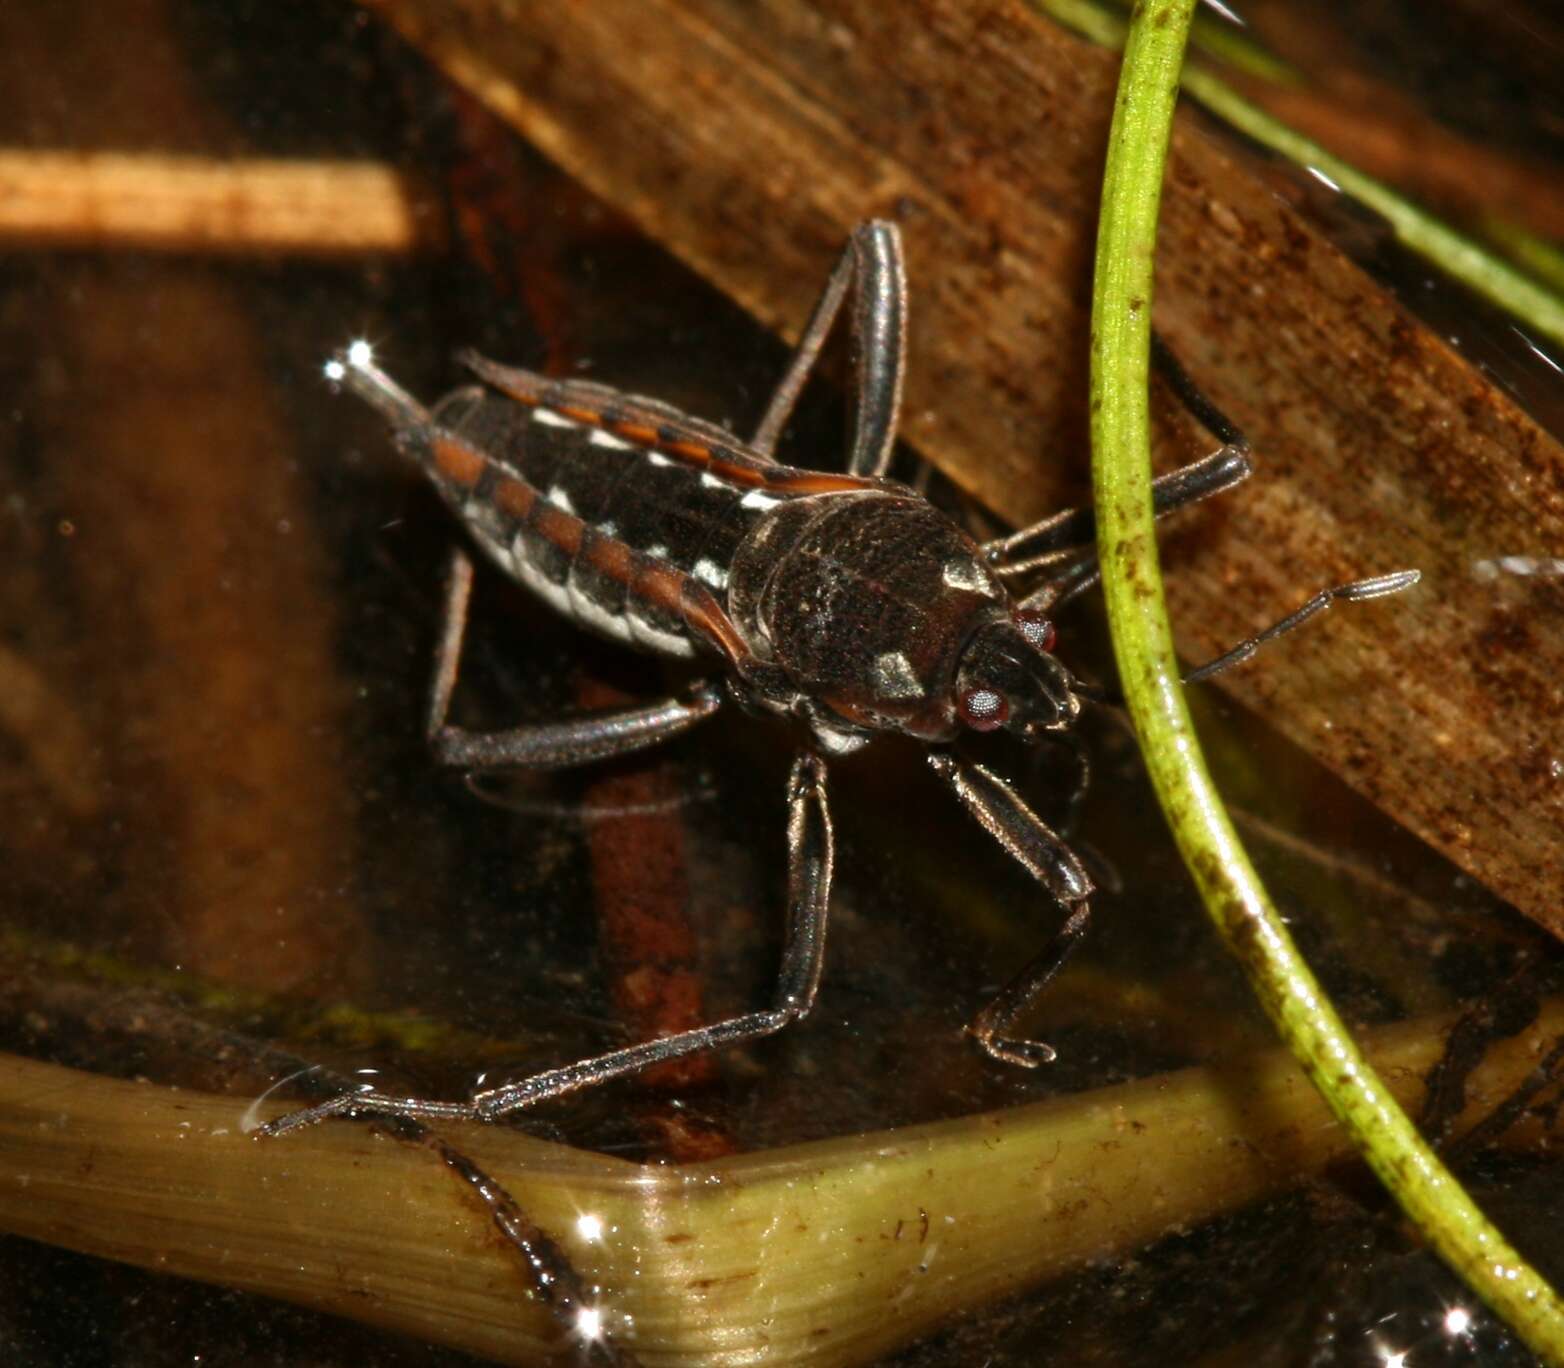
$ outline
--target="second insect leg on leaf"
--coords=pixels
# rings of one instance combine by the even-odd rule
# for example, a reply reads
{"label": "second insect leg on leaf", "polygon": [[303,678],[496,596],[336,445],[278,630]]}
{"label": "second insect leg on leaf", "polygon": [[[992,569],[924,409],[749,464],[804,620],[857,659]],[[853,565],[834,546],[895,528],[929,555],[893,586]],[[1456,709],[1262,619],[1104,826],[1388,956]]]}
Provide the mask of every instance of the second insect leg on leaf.
{"label": "second insect leg on leaf", "polygon": [[671,740],[718,710],[724,698],[720,688],[706,680],[690,685],[682,694],[644,705],[589,712],[557,721],[535,723],[493,732],[471,732],[446,721],[462,655],[473,574],[471,555],[458,546],[452,554],[426,724],[426,736],[436,759],[443,765],[470,770],[563,768],[629,754]]}

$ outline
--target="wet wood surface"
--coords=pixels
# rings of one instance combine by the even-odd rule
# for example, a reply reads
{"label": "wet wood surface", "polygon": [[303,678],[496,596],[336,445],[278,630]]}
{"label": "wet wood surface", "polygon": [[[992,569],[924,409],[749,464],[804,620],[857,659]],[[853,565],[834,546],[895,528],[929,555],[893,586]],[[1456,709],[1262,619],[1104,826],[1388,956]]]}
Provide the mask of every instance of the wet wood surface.
{"label": "wet wood surface", "polygon": [[[1071,37],[1019,3],[930,0],[891,8],[868,0],[610,0],[590,5],[376,0],[369,6],[554,160],[769,325],[795,336],[844,234],[858,219],[893,216],[906,234],[914,314],[903,432],[924,454],[1017,524],[1083,494],[1088,291],[1097,184],[1118,59]],[[1500,556],[1552,556],[1564,542],[1564,451],[1499,390],[1413,317],[1275,194],[1265,177],[1186,109],[1175,132],[1159,252],[1157,321],[1204,388],[1252,435],[1260,472],[1245,490],[1185,520],[1173,543],[1171,601],[1182,649],[1201,659],[1276,618],[1323,584],[1414,565],[1423,585],[1399,599],[1342,610],[1223,683],[1363,793],[1542,923],[1559,931],[1564,759],[1555,724],[1564,700],[1564,582],[1492,571]],[[1158,458],[1169,464],[1192,451],[1187,438]]]}

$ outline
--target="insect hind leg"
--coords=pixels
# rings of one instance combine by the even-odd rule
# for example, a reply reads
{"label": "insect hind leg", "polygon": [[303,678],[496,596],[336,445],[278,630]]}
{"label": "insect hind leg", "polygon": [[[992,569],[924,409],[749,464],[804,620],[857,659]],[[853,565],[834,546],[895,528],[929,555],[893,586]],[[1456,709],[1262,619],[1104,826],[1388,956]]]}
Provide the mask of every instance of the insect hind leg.
{"label": "insect hind leg", "polygon": [[279,1135],[333,1116],[393,1116],[398,1118],[496,1120],[515,1111],[616,1079],[668,1060],[722,1048],[771,1035],[806,1015],[813,1007],[822,970],[834,857],[834,839],[828,804],[826,764],[812,752],[804,752],[795,761],[788,785],[788,907],[782,962],[771,1007],[713,1024],[649,1041],[478,1092],[464,1102],[429,1100],[375,1091],[348,1092],[319,1105],[281,1116],[259,1128],[263,1135]]}
{"label": "insect hind leg", "polygon": [[427,741],[439,764],[469,771],[564,768],[629,754],[669,741],[716,712],[723,702],[722,690],[706,680],[692,684],[681,694],[645,705],[592,711],[554,722],[534,723],[494,732],[474,732],[449,724],[447,718],[462,656],[473,575],[471,555],[458,546],[452,553],[425,728]]}
{"label": "insect hind leg", "polygon": [[871,220],[856,227],[841,255],[806,325],[789,364],[749,445],[770,458],[808,379],[851,286],[854,294],[851,321],[856,391],[854,434],[847,469],[856,476],[881,476],[888,469],[897,432],[904,366],[907,295],[900,231],[894,223]]}

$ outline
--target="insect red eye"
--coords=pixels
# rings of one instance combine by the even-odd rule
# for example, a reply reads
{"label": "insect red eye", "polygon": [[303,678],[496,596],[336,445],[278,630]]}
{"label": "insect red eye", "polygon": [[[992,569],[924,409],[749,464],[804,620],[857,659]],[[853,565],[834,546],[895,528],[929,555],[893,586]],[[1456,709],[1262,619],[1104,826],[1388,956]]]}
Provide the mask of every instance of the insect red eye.
{"label": "insect red eye", "polygon": [[975,731],[989,731],[1000,727],[1008,718],[1010,711],[1008,700],[998,691],[987,688],[975,688],[964,691],[959,697],[958,704],[963,721]]}
{"label": "insect red eye", "polygon": [[1016,625],[1030,644],[1040,651],[1049,652],[1053,649],[1057,638],[1056,630],[1052,622],[1040,613],[1022,610],[1016,613],[1014,619]]}

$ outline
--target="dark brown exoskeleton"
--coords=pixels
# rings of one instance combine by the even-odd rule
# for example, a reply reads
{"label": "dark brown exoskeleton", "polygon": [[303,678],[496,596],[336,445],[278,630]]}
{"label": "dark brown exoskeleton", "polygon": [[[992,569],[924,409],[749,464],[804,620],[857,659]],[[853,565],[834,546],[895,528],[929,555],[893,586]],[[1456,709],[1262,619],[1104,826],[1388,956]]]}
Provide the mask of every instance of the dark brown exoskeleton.
{"label": "dark brown exoskeleton", "polygon": [[[1013,1028],[1086,930],[1092,884],[1079,859],[1003,780],[954,748],[963,732],[1005,729],[1026,743],[1071,728],[1084,702],[1109,696],[1076,680],[1056,657],[1048,611],[1097,580],[1091,511],[1073,510],[982,546],[919,494],[884,475],[895,441],[903,364],[906,300],[899,234],[893,224],[868,222],[853,233],[751,442],[659,403],[579,380],[555,381],[469,355],[463,360],[483,384],[455,392],[427,412],[375,366],[367,344],[354,344],[327,371],[382,411],[480,549],[575,622],[636,648],[718,665],[733,701],[797,720],[806,738],[787,783],[788,912],[780,979],[772,1007],[486,1089],[459,1103],[355,1091],[271,1122],[271,1134],[342,1112],[489,1119],[677,1057],[769,1035],[811,1010],[821,972],[833,858],[825,761],[889,731],[927,742],[931,766],[962,804],[1062,905],[1066,920],[1042,954],[975,1017],[968,1030],[992,1056],[1029,1067],[1054,1056],[1049,1046],[1015,1036]],[[562,767],[629,753],[676,736],[718,710],[725,689],[703,681],[664,701],[479,735],[446,722],[462,647],[473,562],[460,550],[453,561],[426,729],[438,761],[465,770]],[[851,290],[857,403],[848,474],[781,466],[772,452],[834,321]],[[1223,447],[1155,484],[1159,514],[1233,486],[1250,472],[1245,441],[1164,356],[1170,380]],[[1322,591],[1296,612],[1188,676],[1200,679],[1239,660],[1332,602],[1395,592],[1418,577],[1405,571]]]}

